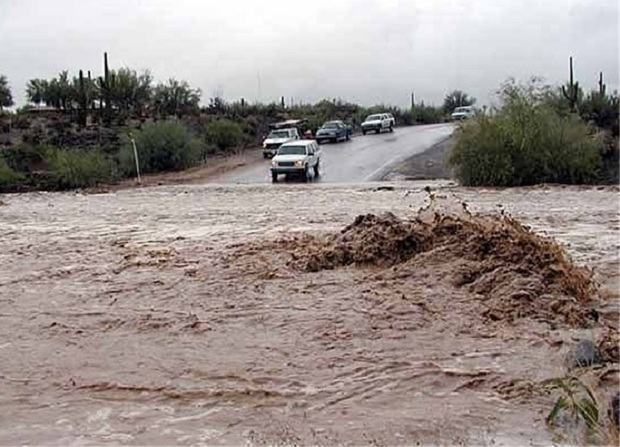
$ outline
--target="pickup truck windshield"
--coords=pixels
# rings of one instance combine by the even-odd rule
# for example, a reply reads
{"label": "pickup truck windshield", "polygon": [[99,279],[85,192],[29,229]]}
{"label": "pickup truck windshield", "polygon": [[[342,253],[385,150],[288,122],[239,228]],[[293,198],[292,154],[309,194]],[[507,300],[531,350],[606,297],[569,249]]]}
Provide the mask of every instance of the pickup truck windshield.
{"label": "pickup truck windshield", "polygon": [[383,116],[381,115],[371,115],[367,117],[366,120],[367,121],[382,120],[383,118]]}
{"label": "pickup truck windshield", "polygon": [[304,146],[285,146],[283,147],[282,147],[278,150],[277,155],[306,155],[306,147]]}
{"label": "pickup truck windshield", "polygon": [[287,131],[272,131],[268,136],[268,138],[288,138],[289,136],[289,132]]}

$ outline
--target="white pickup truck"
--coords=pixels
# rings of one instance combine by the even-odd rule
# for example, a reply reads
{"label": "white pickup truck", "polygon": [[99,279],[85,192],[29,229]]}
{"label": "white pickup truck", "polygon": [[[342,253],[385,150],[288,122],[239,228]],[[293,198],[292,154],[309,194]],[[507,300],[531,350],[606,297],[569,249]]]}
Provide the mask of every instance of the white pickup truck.
{"label": "white pickup truck", "polygon": [[470,118],[474,116],[475,115],[475,111],[473,107],[474,106],[462,106],[454,109],[453,113],[451,115],[451,119],[454,121],[465,120]]}
{"label": "white pickup truck", "polygon": [[320,160],[322,152],[315,140],[299,140],[292,142],[286,143],[281,146],[272,160],[270,169],[273,183],[277,183],[279,174],[294,175],[301,177],[302,181],[307,182],[311,175],[317,178],[320,174]]}
{"label": "white pickup truck", "polygon": [[380,133],[384,129],[386,129],[393,133],[394,119],[390,114],[386,113],[377,114],[369,115],[364,121],[361,125],[364,136],[368,132],[373,131],[376,133]]}
{"label": "white pickup truck", "polygon": [[284,129],[272,130],[263,142],[263,154],[264,158],[270,158],[274,156],[281,145],[288,142],[301,139],[297,128],[286,128]]}

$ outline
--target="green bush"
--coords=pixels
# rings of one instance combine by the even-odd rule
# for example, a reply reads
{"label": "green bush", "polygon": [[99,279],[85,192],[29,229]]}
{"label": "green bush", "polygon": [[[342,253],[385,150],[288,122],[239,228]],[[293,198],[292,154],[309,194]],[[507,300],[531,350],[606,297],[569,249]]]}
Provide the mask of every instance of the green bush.
{"label": "green bush", "polygon": [[101,151],[97,150],[61,149],[51,146],[46,148],[45,157],[45,162],[54,187],[58,189],[67,189],[89,187],[94,186],[100,183],[111,180],[111,164]]}
{"label": "green bush", "polygon": [[586,122],[590,122],[594,124],[598,127],[609,131],[613,137],[618,137],[619,133],[620,101],[617,94],[608,95],[593,91],[588,94],[581,103],[579,108],[579,112],[581,116]]}
{"label": "green bush", "polygon": [[513,82],[503,86],[500,96],[500,107],[488,116],[480,116],[461,125],[456,132],[456,143],[448,162],[456,168],[456,174],[463,184],[469,186],[514,186],[544,183],[562,183],[575,184],[595,181],[601,167],[602,142],[592,134],[591,129],[576,115],[562,116],[544,101],[547,90],[534,84],[517,85]]}
{"label": "green bush", "polygon": [[10,167],[7,163],[4,157],[0,156],[0,192],[9,190],[24,179],[24,177],[21,173],[17,172]]}
{"label": "green bush", "polygon": [[222,151],[241,145],[244,140],[243,128],[237,122],[227,119],[217,119],[207,123],[205,132],[207,141]]}
{"label": "green bush", "polygon": [[44,161],[46,149],[44,146],[38,146],[25,143],[4,148],[2,152],[3,158],[7,165],[13,170],[25,174],[40,170],[43,170],[45,162]]}
{"label": "green bush", "polygon": [[443,120],[443,113],[442,108],[438,107],[424,105],[424,103],[414,106],[413,113],[414,122],[420,124],[432,124],[441,123]]}
{"label": "green bush", "polygon": [[[185,126],[176,122],[162,121],[143,126],[134,136],[138,153],[141,172],[146,173],[185,169],[199,163],[204,155],[206,147],[203,141],[198,138]],[[123,136],[121,144],[121,148],[119,152],[119,167],[121,174],[126,176],[135,175],[135,163],[133,146],[129,137]]]}

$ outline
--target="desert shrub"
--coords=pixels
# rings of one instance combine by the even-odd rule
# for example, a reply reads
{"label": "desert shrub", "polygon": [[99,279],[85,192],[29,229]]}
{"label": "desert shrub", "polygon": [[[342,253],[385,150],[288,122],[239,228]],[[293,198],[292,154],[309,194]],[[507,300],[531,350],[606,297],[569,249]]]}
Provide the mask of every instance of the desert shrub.
{"label": "desert shrub", "polygon": [[[186,127],[180,123],[167,121],[161,121],[155,123],[144,125],[134,136],[138,153],[141,172],[150,173],[173,170],[179,170],[187,168],[199,163],[204,155],[205,143]],[[133,175],[135,171],[135,164],[133,147],[130,139],[126,135],[122,137],[121,148],[118,155],[119,168],[121,175]]]}
{"label": "desert shrub", "polygon": [[414,106],[413,113],[414,123],[423,124],[432,124],[441,123],[443,120],[443,113],[442,108],[433,106],[428,106],[423,103]]}
{"label": "desert shrub", "polygon": [[40,170],[44,170],[45,163],[44,161],[46,149],[42,146],[33,145],[24,143],[18,145],[8,147],[3,149],[2,154],[4,160],[11,169],[17,172],[25,174]]}
{"label": "desert shrub", "polygon": [[579,112],[581,116],[585,121],[593,123],[598,127],[609,131],[613,137],[618,137],[619,133],[620,102],[617,93],[609,95],[595,91],[591,91],[580,104]]}
{"label": "desert shrub", "polygon": [[45,149],[45,162],[52,182],[52,186],[56,189],[67,189],[89,187],[93,186],[111,179],[111,163],[103,154],[100,150],[63,149],[50,146]]}
{"label": "desert shrub", "polygon": [[483,115],[461,125],[456,132],[456,143],[448,162],[456,169],[457,176],[464,185],[516,186],[543,183],[587,183],[595,180],[601,166],[601,152],[603,147],[600,139],[593,135],[591,128],[576,115],[561,115],[545,102],[546,89],[533,82],[523,86],[510,82],[503,86],[500,95],[500,105],[490,116]]}
{"label": "desert shrub", "polygon": [[206,125],[205,136],[208,142],[222,151],[241,145],[244,141],[245,138],[242,126],[236,122],[228,119],[217,119],[211,121]]}
{"label": "desert shrub", "polygon": [[7,163],[4,157],[0,156],[0,192],[5,192],[3,191],[9,190],[17,183],[23,181],[24,177],[21,173],[17,172],[10,167]]}

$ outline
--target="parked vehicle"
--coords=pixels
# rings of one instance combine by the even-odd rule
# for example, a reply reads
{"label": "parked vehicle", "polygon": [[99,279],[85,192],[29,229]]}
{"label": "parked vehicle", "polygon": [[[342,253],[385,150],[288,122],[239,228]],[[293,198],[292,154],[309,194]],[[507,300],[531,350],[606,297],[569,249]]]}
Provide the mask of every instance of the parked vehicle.
{"label": "parked vehicle", "polygon": [[451,119],[455,121],[463,120],[468,119],[474,116],[475,112],[473,106],[461,106],[463,107],[459,107],[455,108],[455,109],[451,115]]}
{"label": "parked vehicle", "polygon": [[273,183],[276,183],[280,174],[299,176],[305,182],[309,180],[310,176],[317,177],[320,175],[320,160],[322,152],[315,140],[300,140],[283,144],[278,150],[272,160],[270,169]]}
{"label": "parked vehicle", "polygon": [[387,129],[391,132],[393,132],[393,116],[391,119],[387,113],[383,113],[379,114],[375,114],[368,116],[365,120],[361,125],[362,129],[362,132],[365,136],[366,132],[375,131],[375,133],[380,133],[383,129]]}
{"label": "parked vehicle", "polygon": [[279,147],[283,144],[291,141],[300,140],[300,136],[297,128],[286,128],[278,130],[272,130],[263,142],[263,154],[264,158],[272,158],[276,154]]}
{"label": "parked vehicle", "polygon": [[349,140],[352,133],[352,127],[339,120],[325,122],[322,127],[318,129],[315,139],[320,144],[330,141],[335,143],[340,140],[343,141]]}

